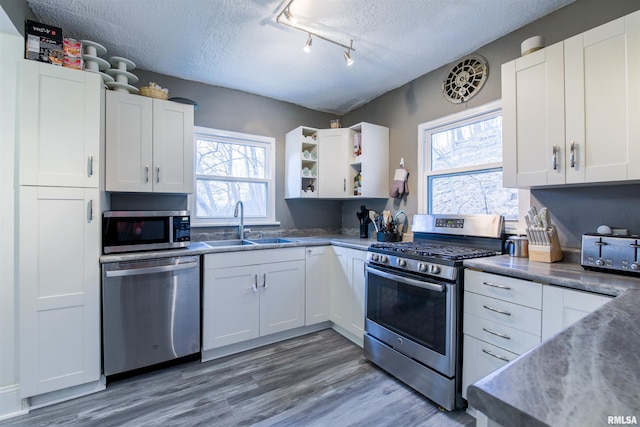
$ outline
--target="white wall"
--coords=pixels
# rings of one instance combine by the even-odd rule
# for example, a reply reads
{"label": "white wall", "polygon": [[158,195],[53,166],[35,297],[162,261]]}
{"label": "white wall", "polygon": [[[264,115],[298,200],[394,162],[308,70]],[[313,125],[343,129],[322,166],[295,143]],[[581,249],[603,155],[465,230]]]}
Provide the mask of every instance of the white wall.
{"label": "white wall", "polygon": [[16,62],[22,58],[24,46],[23,38],[12,23],[4,10],[0,7],[0,80],[0,150],[0,326],[0,419],[22,410],[19,396],[17,348],[17,299],[14,277],[14,160],[15,134],[16,70]]}

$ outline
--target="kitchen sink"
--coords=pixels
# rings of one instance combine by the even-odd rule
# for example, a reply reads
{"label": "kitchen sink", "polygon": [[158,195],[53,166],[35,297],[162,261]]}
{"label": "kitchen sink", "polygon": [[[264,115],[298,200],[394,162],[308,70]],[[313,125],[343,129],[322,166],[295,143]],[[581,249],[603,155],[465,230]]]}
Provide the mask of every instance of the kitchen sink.
{"label": "kitchen sink", "polygon": [[227,240],[221,240],[203,241],[203,243],[211,247],[218,247],[233,246],[252,245],[256,244],[251,241],[247,240],[235,239],[231,239]]}
{"label": "kitchen sink", "polygon": [[252,239],[248,241],[254,244],[273,244],[290,243],[294,243],[294,241],[289,239],[281,238],[263,238],[259,239]]}

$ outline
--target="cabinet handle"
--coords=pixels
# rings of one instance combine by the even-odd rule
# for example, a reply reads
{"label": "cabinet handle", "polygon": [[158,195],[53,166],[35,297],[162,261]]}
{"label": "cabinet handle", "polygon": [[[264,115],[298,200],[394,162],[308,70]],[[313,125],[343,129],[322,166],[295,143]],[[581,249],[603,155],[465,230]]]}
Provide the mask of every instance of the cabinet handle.
{"label": "cabinet handle", "polygon": [[559,147],[556,145],[554,145],[552,151],[552,166],[553,170],[557,170],[557,154],[559,150]]}
{"label": "cabinet handle", "polygon": [[510,340],[510,338],[508,335],[494,331],[490,329],[482,327],[484,328],[482,329],[486,332],[505,339]]}
{"label": "cabinet handle", "polygon": [[94,160],[93,155],[90,155],[88,159],[88,177],[91,177],[93,174],[93,162]]}
{"label": "cabinet handle", "polygon": [[89,200],[87,210],[88,218],[88,222],[91,222],[93,219],[93,200]]}
{"label": "cabinet handle", "polygon": [[149,181],[149,165],[146,165],[145,168],[145,183],[148,183]]}
{"label": "cabinet handle", "polygon": [[507,311],[495,308],[490,306],[484,305],[483,306],[484,308],[497,313],[502,314],[509,316],[511,316],[511,313]]}
{"label": "cabinet handle", "polygon": [[346,192],[346,177],[343,181],[343,192]]}
{"label": "cabinet handle", "polygon": [[488,350],[484,349],[482,349],[483,352],[491,356],[503,361],[510,362],[510,360],[506,357],[499,355],[496,354]]}
{"label": "cabinet handle", "polygon": [[265,289],[267,288],[266,277],[266,273],[263,273],[263,286],[261,286]]}
{"label": "cabinet handle", "polygon": [[257,292],[258,291],[257,280],[257,274],[255,274],[254,277],[254,284],[252,286],[252,290],[253,292]]}
{"label": "cabinet handle", "polygon": [[511,290],[511,287],[509,286],[497,284],[489,282],[483,282],[484,285],[491,287],[499,288],[500,289]]}
{"label": "cabinet handle", "polygon": [[570,167],[573,168],[575,167],[575,153],[577,149],[577,143],[576,145],[575,141],[572,141],[570,149]]}
{"label": "cabinet handle", "polygon": [[156,182],[159,183],[160,181],[160,167],[158,164],[156,168],[157,172],[156,177]]}

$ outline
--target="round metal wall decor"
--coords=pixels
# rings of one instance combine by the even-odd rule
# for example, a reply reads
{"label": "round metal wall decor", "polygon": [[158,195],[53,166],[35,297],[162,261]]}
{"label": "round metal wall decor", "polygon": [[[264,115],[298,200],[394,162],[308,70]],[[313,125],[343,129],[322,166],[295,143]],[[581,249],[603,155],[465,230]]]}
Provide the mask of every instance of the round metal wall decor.
{"label": "round metal wall decor", "polygon": [[481,89],[485,82],[489,71],[487,62],[481,55],[469,55],[454,65],[443,82],[442,90],[446,99],[453,103],[460,103],[465,102],[472,98]]}

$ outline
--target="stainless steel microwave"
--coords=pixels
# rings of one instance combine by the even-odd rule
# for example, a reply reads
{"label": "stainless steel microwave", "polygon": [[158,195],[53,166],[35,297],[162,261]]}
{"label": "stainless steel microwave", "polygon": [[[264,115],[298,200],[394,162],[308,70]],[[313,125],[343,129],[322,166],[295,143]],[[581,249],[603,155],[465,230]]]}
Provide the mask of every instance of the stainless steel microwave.
{"label": "stainless steel microwave", "polygon": [[190,246],[190,211],[108,211],[103,213],[103,250],[105,254],[114,253],[183,248]]}

